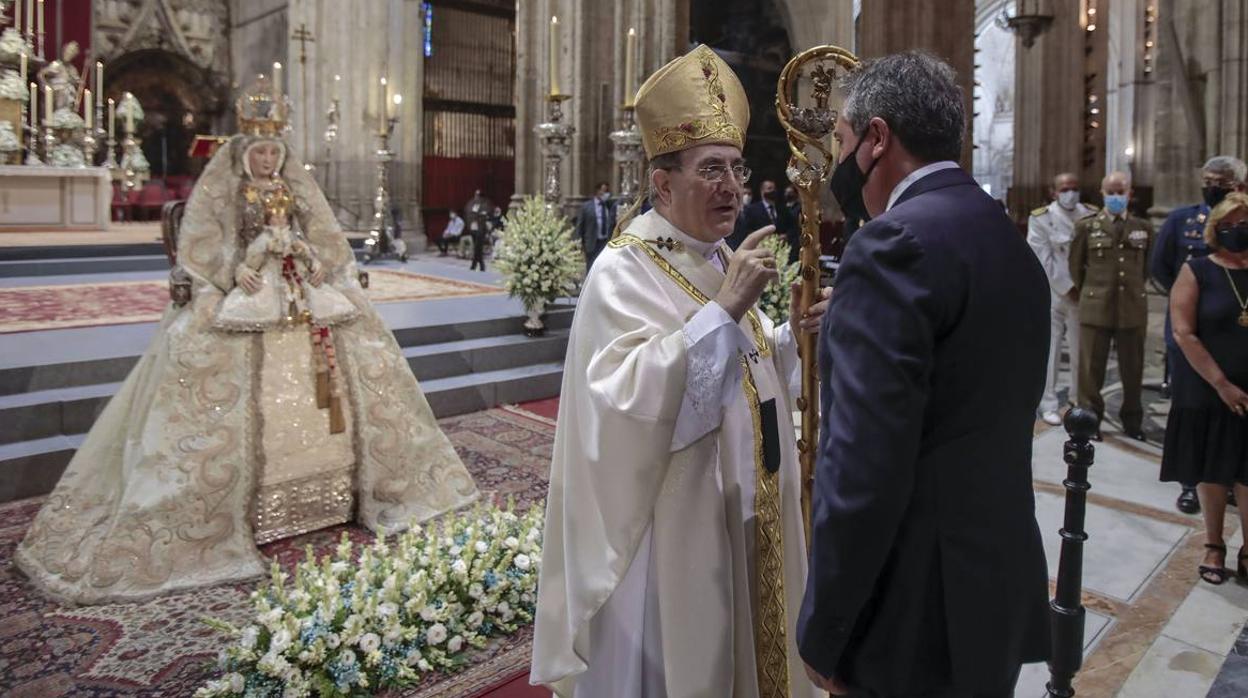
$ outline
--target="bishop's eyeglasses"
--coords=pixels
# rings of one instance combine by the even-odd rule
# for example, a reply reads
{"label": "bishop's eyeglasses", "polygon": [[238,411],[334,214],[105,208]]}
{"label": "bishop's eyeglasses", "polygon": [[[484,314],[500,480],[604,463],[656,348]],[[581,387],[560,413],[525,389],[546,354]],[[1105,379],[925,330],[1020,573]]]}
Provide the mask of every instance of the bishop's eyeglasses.
{"label": "bishop's eyeglasses", "polygon": [[719,183],[723,181],[730,170],[736,179],[742,184],[748,183],[751,175],[751,169],[743,164],[730,165],[720,164],[712,164],[697,168],[696,171],[700,177],[709,182]]}

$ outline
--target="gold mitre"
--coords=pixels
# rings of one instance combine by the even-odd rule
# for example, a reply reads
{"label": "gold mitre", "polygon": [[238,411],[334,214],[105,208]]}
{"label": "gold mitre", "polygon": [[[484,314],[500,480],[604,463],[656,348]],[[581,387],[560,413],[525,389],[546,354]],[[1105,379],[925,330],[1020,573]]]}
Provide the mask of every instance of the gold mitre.
{"label": "gold mitre", "polygon": [[635,111],[647,157],[650,158],[704,144],[725,144],[743,148],[750,115],[746,94],[736,74],[714,51],[704,45],[699,45],[687,54],[671,61],[649,77],[639,89],[635,101]]}
{"label": "gold mitre", "polygon": [[282,136],[287,126],[289,114],[289,103],[285,96],[277,92],[268,77],[262,75],[238,96],[235,105],[239,134],[277,138]]}

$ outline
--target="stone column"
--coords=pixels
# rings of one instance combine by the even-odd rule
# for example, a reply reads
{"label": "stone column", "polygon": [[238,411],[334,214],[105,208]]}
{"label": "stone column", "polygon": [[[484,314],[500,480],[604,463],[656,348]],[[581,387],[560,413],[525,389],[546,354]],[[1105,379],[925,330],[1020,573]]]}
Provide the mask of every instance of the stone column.
{"label": "stone column", "polygon": [[1106,60],[1108,28],[1104,23],[1090,32],[1082,25],[1080,13],[1064,11],[1059,7],[1051,27],[1028,49],[1016,38],[1015,123],[1014,179],[1007,200],[1010,211],[1019,220],[1023,220],[1031,209],[1048,201],[1052,178],[1060,172],[1073,172],[1080,177],[1085,201],[1095,201],[1104,169]]}
{"label": "stone column", "polygon": [[1108,12],[1109,24],[1109,59],[1107,63],[1106,126],[1106,169],[1126,171],[1131,174],[1137,200],[1147,206],[1153,203],[1156,160],[1156,69],[1158,26],[1155,17],[1156,0],[1113,0]]}
{"label": "stone column", "polygon": [[971,137],[974,60],[975,0],[866,0],[862,5],[859,26],[858,44],[860,57],[869,58],[912,49],[925,49],[949,63],[957,72],[958,80],[964,91],[967,120],[967,128],[961,161],[964,168],[971,170]]}
{"label": "stone column", "polygon": [[[296,152],[304,149],[304,114],[306,110],[310,155],[304,157],[317,167],[316,176],[346,227],[367,227],[372,213],[382,93],[380,78],[386,75],[390,94],[402,94],[403,100],[396,113],[399,120],[389,144],[395,155],[390,172],[390,199],[402,212],[403,237],[417,250],[424,242],[420,205],[423,147],[423,16],[420,3],[392,0],[364,3],[344,3],[333,0],[290,0],[284,64],[287,89],[294,108],[293,131],[289,139]],[[303,24],[316,40],[307,44],[307,95],[303,91],[299,42],[288,37]],[[335,95],[339,98],[338,137],[332,145],[326,145],[327,112]]]}
{"label": "stone column", "polygon": [[[548,86],[548,39],[551,14],[560,17],[561,46],[559,86],[573,98],[564,104],[564,117],[576,127],[570,155],[563,161],[562,188],[570,212],[589,195],[596,181],[615,181],[612,145],[607,135],[617,127],[624,94],[623,82],[625,39],[629,26],[638,30],[638,84],[680,51],[686,50],[688,31],[687,0],[624,0],[614,3],[587,3],[576,0],[537,0],[520,4],[517,19],[516,130],[516,197],[540,192],[542,155],[533,128],[546,119]],[[683,10],[684,30],[679,29]]]}
{"label": "stone column", "polygon": [[1158,23],[1156,150],[1157,154],[1155,201],[1158,215],[1176,206],[1199,201],[1199,168],[1208,157],[1220,154],[1248,157],[1248,0],[1157,0]]}
{"label": "stone column", "polygon": [[853,0],[776,0],[776,4],[785,17],[791,46],[796,53],[818,45],[832,44],[852,52],[856,52],[853,10]]}

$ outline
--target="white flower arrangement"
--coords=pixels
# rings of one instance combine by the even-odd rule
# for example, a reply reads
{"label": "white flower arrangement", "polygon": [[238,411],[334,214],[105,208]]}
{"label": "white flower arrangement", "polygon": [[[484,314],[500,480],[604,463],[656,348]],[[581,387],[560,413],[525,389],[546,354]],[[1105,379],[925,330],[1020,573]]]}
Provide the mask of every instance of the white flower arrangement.
{"label": "white flower arrangement", "polygon": [[56,110],[48,123],[53,129],[58,129],[75,130],[85,128],[85,122],[81,116],[75,112],[67,108],[62,107]]}
{"label": "white flower arrangement", "polygon": [[4,69],[0,71],[0,99],[12,100],[22,102],[28,101],[29,97],[27,86],[23,84],[19,71],[8,69]]}
{"label": "white flower arrangement", "polygon": [[68,143],[59,143],[54,146],[48,159],[51,166],[60,167],[82,167],[86,166],[84,155],[82,151],[78,146]]}
{"label": "white flower arrangement", "polygon": [[[424,531],[416,525],[389,543],[382,537],[356,550],[345,533],[334,554],[317,561],[309,545],[306,560],[296,567],[293,585],[275,562],[269,584],[251,594],[256,620],[242,629],[213,618],[205,622],[236,639],[218,657],[222,676],[197,690],[197,698],[224,696],[359,696],[411,685],[433,670],[453,671],[463,666],[468,648],[483,648],[490,637],[508,634],[533,620],[541,555],[543,512],[539,505],[518,516],[511,501],[506,508],[486,504],[448,518]],[[514,539],[514,548],[503,544]]]}
{"label": "white flower arrangement", "polygon": [[760,245],[774,252],[777,263],[778,279],[766,287],[759,301],[760,309],[777,325],[787,321],[789,317],[791,294],[791,286],[799,280],[800,262],[789,262],[790,246],[782,235],[774,234],[765,238]]}
{"label": "white flower arrangement", "polygon": [[11,122],[3,119],[0,123],[0,153],[10,153],[22,150],[22,145],[17,135],[14,130]]}
{"label": "white flower arrangement", "polygon": [[549,206],[538,196],[525,197],[520,206],[509,212],[505,218],[501,241],[496,257],[496,264],[504,276],[505,287],[510,296],[520,299],[528,309],[538,308],[556,298],[572,293],[583,274],[584,258],[578,242],[573,238],[571,222]]}
{"label": "white flower arrangement", "polygon": [[137,124],[145,118],[144,112],[137,98],[131,92],[126,92],[116,107],[116,118],[124,120],[127,114],[132,114],[133,121]]}
{"label": "white flower arrangement", "polygon": [[20,54],[24,51],[29,57],[34,55],[33,46],[24,40],[23,36],[14,27],[8,27],[0,35],[0,63],[17,65],[20,60]]}

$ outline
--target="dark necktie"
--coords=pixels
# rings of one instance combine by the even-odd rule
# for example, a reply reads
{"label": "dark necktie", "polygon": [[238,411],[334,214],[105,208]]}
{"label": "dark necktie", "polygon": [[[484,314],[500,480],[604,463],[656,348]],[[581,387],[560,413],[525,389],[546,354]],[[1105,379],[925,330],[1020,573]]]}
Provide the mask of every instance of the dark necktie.
{"label": "dark necktie", "polygon": [[774,223],[776,219],[775,210],[771,203],[767,203],[766,206],[770,220]]}

